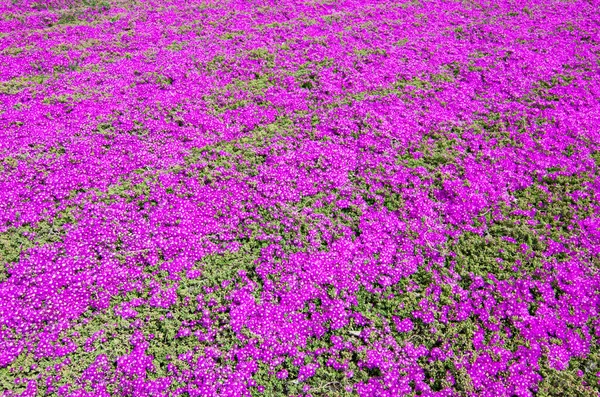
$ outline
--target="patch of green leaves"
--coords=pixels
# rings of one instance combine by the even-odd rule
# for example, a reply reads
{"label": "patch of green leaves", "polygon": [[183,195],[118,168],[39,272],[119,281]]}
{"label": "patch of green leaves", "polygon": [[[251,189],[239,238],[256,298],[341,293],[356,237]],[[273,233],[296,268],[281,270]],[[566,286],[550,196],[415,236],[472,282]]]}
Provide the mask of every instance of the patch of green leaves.
{"label": "patch of green leaves", "polygon": [[0,82],[0,94],[16,94],[24,90],[25,88],[32,87],[39,84],[43,84],[49,77],[45,75],[33,75],[31,76],[17,77],[7,81]]}
{"label": "patch of green leaves", "polygon": [[72,212],[73,207],[60,213],[52,220],[43,220],[34,225],[28,224],[18,227],[11,227],[6,231],[0,234],[0,283],[8,278],[6,266],[19,261],[21,254],[31,248],[61,241],[62,237],[65,233],[64,226],[74,224],[75,218]]}

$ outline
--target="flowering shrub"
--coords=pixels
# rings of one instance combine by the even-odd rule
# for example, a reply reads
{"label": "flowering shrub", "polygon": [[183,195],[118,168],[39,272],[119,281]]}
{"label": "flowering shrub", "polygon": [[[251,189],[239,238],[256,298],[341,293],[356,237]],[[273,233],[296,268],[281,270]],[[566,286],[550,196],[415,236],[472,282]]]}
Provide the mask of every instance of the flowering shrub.
{"label": "flowering shrub", "polygon": [[599,9],[594,1],[356,1],[8,0],[0,2],[0,387],[3,396],[401,396],[597,396],[600,391],[600,260]]}

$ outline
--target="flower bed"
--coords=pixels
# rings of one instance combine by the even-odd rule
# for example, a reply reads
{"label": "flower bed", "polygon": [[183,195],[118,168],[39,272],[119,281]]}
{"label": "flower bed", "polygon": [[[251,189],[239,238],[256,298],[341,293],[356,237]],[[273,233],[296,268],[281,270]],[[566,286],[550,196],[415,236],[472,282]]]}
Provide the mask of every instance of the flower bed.
{"label": "flower bed", "polygon": [[281,1],[14,0],[0,2],[0,390],[3,396],[535,396],[597,396],[600,391],[600,258],[599,9],[593,1]]}

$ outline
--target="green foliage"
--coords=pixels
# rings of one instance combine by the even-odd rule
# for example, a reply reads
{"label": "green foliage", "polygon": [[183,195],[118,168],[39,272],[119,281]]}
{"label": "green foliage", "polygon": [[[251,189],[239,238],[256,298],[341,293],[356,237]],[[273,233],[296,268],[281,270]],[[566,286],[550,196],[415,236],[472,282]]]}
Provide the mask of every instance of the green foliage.
{"label": "green foliage", "polygon": [[600,168],[600,150],[596,150],[598,151],[594,151],[591,155],[591,157],[594,161],[596,165],[596,166]]}
{"label": "green foliage", "polygon": [[263,100],[266,90],[270,87],[275,85],[272,74],[268,73],[260,74],[255,72],[254,78],[242,80],[238,79],[213,92],[213,93],[204,97],[204,99],[210,106],[217,115],[221,114],[229,110],[233,110],[244,107],[251,103],[256,103],[261,106],[266,106],[270,104]]}
{"label": "green foliage", "polygon": [[387,52],[385,49],[381,48],[367,48],[363,49],[355,49],[354,52],[359,58],[365,58],[369,56],[370,55],[378,55],[387,56]]}
{"label": "green foliage", "polygon": [[29,51],[35,48],[34,46],[30,45],[26,45],[21,47],[21,46],[17,47],[13,46],[8,47],[0,51],[0,54],[5,55],[13,56],[13,57],[21,55],[24,51]]}
{"label": "green foliage", "polygon": [[[258,126],[249,134],[233,140],[220,142],[200,148],[196,147],[191,149],[191,154],[185,158],[186,169],[193,164],[204,165],[197,173],[198,177],[210,184],[215,176],[222,176],[222,169],[234,170],[250,176],[257,175],[258,167],[264,163],[266,156],[264,149],[270,147],[273,151],[273,144],[278,136],[284,136],[288,134],[293,122],[288,117],[281,117],[272,123]],[[180,172],[183,168],[175,167],[174,172]]]}
{"label": "green foliage", "polygon": [[[521,262],[518,272],[531,275],[537,270],[542,268],[543,258],[540,254],[546,250],[548,238],[559,243],[562,238],[576,235],[579,232],[574,220],[592,216],[592,197],[582,198],[576,203],[569,194],[578,191],[585,192],[585,184],[591,180],[589,176],[559,176],[553,178],[547,177],[541,182],[514,193],[517,208],[513,209],[503,204],[502,209],[505,219],[491,222],[483,236],[468,232],[462,235],[450,248],[456,253],[456,269],[462,276],[472,272],[477,275],[486,276],[493,273],[498,279],[509,279],[517,276],[514,266],[517,261]],[[514,209],[523,210],[536,210],[533,219],[535,223],[527,222],[528,217],[514,214]],[[564,254],[558,254],[557,259],[565,260]],[[524,251],[520,248],[521,244],[526,244],[528,248]],[[505,237],[513,238],[515,242],[506,241]]]}
{"label": "green foliage", "polygon": [[217,254],[206,256],[198,266],[202,269],[202,282],[210,286],[220,285],[224,281],[233,280],[237,278],[239,271],[244,270],[252,278],[255,267],[255,261],[258,257],[261,249],[265,244],[261,241],[251,240],[246,242],[240,249],[234,252],[230,252],[223,254]]}
{"label": "green foliage", "polygon": [[184,49],[187,44],[187,42],[177,41],[175,41],[165,47],[166,49],[171,51],[178,52]]}
{"label": "green foliage", "polygon": [[52,220],[43,220],[34,225],[28,224],[18,227],[11,227],[6,231],[0,234],[0,282],[4,281],[8,276],[6,266],[19,261],[21,254],[31,248],[53,243],[60,241],[65,233],[64,226],[76,223],[72,207],[60,213]]}
{"label": "green foliage", "polygon": [[86,95],[79,93],[75,93],[71,95],[64,94],[58,95],[54,95],[44,98],[43,103],[46,104],[55,104],[62,103],[60,104],[73,103],[79,102],[87,97]]}
{"label": "green foliage", "polygon": [[222,36],[221,34],[221,39],[226,40],[230,40],[234,39],[238,37],[242,37],[246,35],[247,34],[243,31],[239,30],[235,31],[233,31],[225,33]]}
{"label": "green foliage", "polygon": [[[556,397],[560,396],[573,397],[596,397],[599,393],[589,385],[596,386],[598,381],[596,374],[599,370],[600,366],[600,350],[597,344],[592,344],[592,351],[585,360],[575,358],[571,360],[567,369],[560,371],[549,367],[544,359],[540,366],[540,372],[543,378],[538,387],[538,391],[537,395],[541,397]],[[583,377],[578,375],[579,370],[583,371]]]}
{"label": "green foliage", "polygon": [[83,0],[82,3],[84,6],[92,8],[101,9],[105,11],[109,10],[111,8],[111,4],[109,1],[103,0]]}
{"label": "green foliage", "polygon": [[275,68],[275,63],[276,55],[272,53],[266,48],[257,48],[249,51],[249,58],[256,60],[261,60],[265,61],[265,66],[270,69]]}
{"label": "green foliage", "polygon": [[415,168],[422,167],[431,172],[436,172],[440,166],[447,164],[455,163],[455,158],[459,155],[454,148],[455,141],[441,134],[433,134],[422,141],[420,148],[414,151],[419,154],[418,158],[409,152],[400,153],[397,158],[397,162],[404,165],[409,168]]}
{"label": "green foliage", "polygon": [[0,94],[16,94],[20,92],[29,87],[31,87],[37,84],[42,84],[50,78],[45,75],[39,74],[41,75],[35,75],[20,77],[16,77],[10,80],[4,82],[0,82]]}

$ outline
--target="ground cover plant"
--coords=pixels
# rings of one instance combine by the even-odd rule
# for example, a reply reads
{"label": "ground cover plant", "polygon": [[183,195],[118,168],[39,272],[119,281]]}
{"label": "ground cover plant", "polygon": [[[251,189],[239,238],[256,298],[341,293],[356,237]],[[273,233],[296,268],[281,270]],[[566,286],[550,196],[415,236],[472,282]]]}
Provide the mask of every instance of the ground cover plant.
{"label": "ground cover plant", "polygon": [[1,0],[0,5],[0,391],[3,396],[598,396],[600,392],[600,57],[600,7],[596,1],[562,0],[527,1],[226,0]]}

